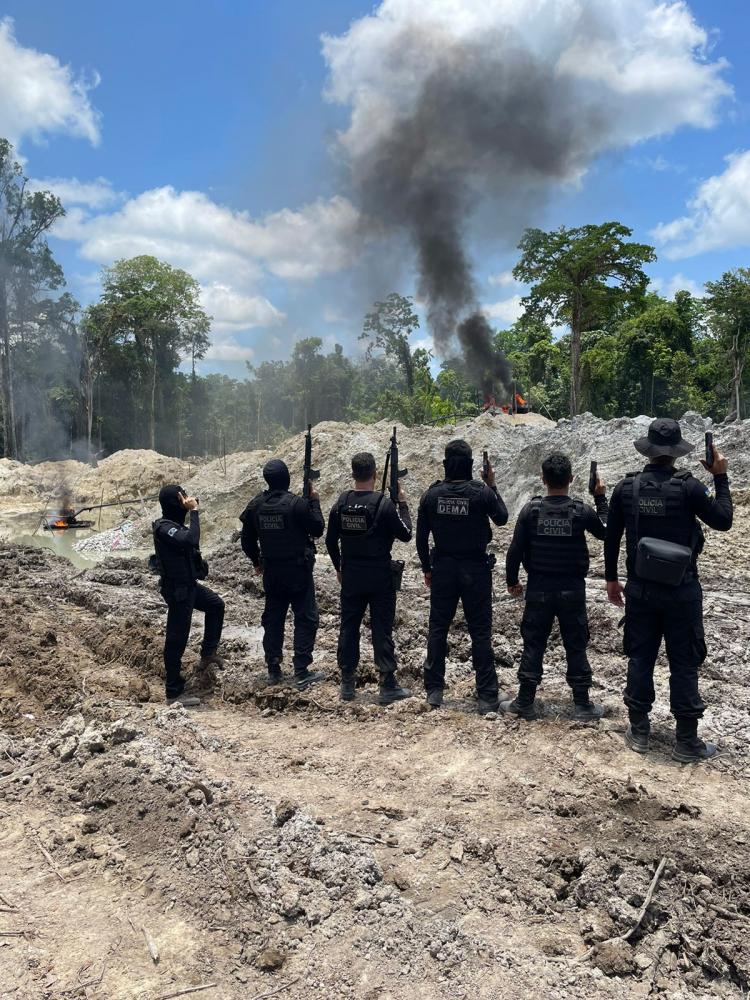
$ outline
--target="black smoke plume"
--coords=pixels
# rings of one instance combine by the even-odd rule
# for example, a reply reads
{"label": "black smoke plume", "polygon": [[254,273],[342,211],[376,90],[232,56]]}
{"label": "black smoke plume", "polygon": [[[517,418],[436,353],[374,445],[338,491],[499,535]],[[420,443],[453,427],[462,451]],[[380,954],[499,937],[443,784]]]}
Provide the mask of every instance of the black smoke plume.
{"label": "black smoke plume", "polygon": [[513,39],[509,32],[493,33],[480,43],[447,43],[444,37],[430,39],[429,32],[415,29],[403,32],[390,50],[394,64],[417,60],[420,52],[439,49],[437,68],[425,79],[409,113],[400,116],[379,139],[351,163],[355,191],[364,215],[380,226],[405,231],[417,255],[418,296],[424,302],[437,350],[449,356],[457,339],[470,372],[487,389],[498,379],[507,389],[511,370],[492,348],[492,329],[478,309],[479,297],[465,243],[468,224],[477,213],[497,244],[513,245],[550,180],[571,178],[587,161],[600,129],[591,112],[584,112],[565,81]]}

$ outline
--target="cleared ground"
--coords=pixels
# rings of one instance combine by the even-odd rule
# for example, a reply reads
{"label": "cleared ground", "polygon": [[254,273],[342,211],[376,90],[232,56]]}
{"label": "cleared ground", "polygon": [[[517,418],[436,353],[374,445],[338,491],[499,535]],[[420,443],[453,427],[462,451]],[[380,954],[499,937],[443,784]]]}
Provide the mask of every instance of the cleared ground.
{"label": "cleared ground", "polygon": [[[363,686],[353,706],[338,703],[335,670],[337,584],[322,557],[316,570],[322,619],[316,662],[332,678],[306,696],[286,687],[266,689],[259,647],[260,594],[236,543],[222,542],[211,557],[213,584],[227,600],[226,669],[207,689],[204,707],[190,713],[163,705],[160,659],[164,606],[141,560],[114,561],[82,571],[37,550],[6,546],[0,556],[0,997],[154,999],[197,987],[206,999],[281,996],[306,998],[693,997],[742,997],[750,990],[750,811],[748,737],[750,730],[750,517],[742,504],[731,536],[710,535],[703,562],[709,658],[703,670],[702,690],[710,706],[702,730],[726,751],[717,762],[697,768],[672,764],[665,669],[661,665],[653,753],[642,759],[624,748],[619,614],[604,601],[599,557],[590,584],[595,696],[609,711],[598,727],[573,724],[557,637],[549,650],[543,719],[537,725],[476,716],[463,621],[453,632],[448,704],[429,714],[419,697],[386,710],[377,706],[370,657],[362,665]],[[413,564],[400,599],[397,641],[406,677],[418,691],[429,603]],[[499,573],[494,632],[503,690],[513,690],[521,605],[505,597]],[[639,913],[662,858],[664,869],[642,921]],[[499,531],[495,543],[501,561],[510,532]],[[187,665],[196,663],[197,630]]]}

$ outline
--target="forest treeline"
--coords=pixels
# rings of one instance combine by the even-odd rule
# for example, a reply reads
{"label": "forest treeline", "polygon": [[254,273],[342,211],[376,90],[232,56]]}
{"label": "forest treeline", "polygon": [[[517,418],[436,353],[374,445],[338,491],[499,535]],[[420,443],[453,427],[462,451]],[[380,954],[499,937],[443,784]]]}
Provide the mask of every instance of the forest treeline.
{"label": "forest treeline", "polygon": [[[414,347],[420,322],[410,299],[395,293],[374,305],[354,334],[363,342],[358,357],[348,357],[340,345],[325,354],[320,337],[297,340],[288,359],[249,365],[244,379],[196,371],[210,346],[211,319],[201,307],[199,285],[189,274],[147,255],[116,262],[102,271],[100,299],[83,310],[66,291],[64,274],[49,248],[47,236],[66,210],[54,193],[31,190],[10,144],[0,138],[0,413],[3,456],[28,460],[107,453],[121,448],[146,447],[184,457],[270,445],[286,434],[322,420],[438,422],[477,412],[484,400],[459,357],[437,361],[423,348]],[[750,351],[750,269],[736,268],[707,283],[701,298],[681,290],[670,301],[650,289],[644,266],[656,259],[653,247],[630,241],[631,231],[618,222],[549,231],[526,230],[514,276],[528,286],[522,317],[509,328],[496,331],[494,346],[510,360],[517,386],[535,409],[555,419],[588,410],[602,417],[656,413],[677,416],[692,408],[718,420],[744,417],[748,393],[747,362]],[[497,387],[498,402],[505,402],[510,387]]]}

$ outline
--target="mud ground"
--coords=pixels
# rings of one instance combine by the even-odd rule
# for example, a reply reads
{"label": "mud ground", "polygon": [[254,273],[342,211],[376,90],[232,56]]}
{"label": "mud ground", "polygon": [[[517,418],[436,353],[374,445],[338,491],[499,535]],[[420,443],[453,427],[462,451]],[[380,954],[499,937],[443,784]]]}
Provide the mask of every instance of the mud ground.
{"label": "mud ground", "polygon": [[[227,599],[226,668],[214,679],[193,677],[205,696],[200,709],[166,708],[160,662],[165,608],[141,558],[110,560],[86,571],[36,549],[5,546],[0,557],[0,997],[151,1000],[183,994],[209,1000],[270,997],[328,998],[574,998],[605,997],[740,998],[750,991],[750,645],[750,508],[742,494],[732,535],[710,534],[702,562],[709,657],[703,669],[702,691],[710,706],[701,731],[721,744],[723,756],[709,765],[684,767],[670,761],[672,739],[665,665],[660,665],[653,751],[644,759],[624,748],[619,613],[606,603],[598,553],[589,587],[595,696],[608,710],[600,725],[573,724],[558,637],[548,651],[542,721],[530,724],[476,715],[466,630],[460,615],[452,634],[448,700],[441,712],[427,712],[421,696],[387,709],[378,706],[366,635],[357,702],[339,704],[335,661],[337,594],[334,574],[321,555],[316,570],[321,617],[316,663],[330,678],[309,693],[265,685],[259,626],[262,595],[237,544],[224,540],[211,555],[212,585]],[[396,635],[404,679],[419,696],[429,600],[412,561],[400,599]],[[521,605],[506,596],[498,569],[494,634],[501,688],[513,692]],[[200,622],[197,614],[187,668],[197,663]],[[665,863],[644,916],[640,912],[661,860]],[[495,532],[500,563],[511,532]]]}

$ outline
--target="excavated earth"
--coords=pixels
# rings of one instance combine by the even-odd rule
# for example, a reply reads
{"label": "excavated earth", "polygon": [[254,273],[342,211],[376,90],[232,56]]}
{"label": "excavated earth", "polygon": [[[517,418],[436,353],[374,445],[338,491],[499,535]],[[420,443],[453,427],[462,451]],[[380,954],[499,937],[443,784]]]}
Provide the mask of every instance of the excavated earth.
{"label": "excavated earth", "polygon": [[[377,706],[374,668],[365,642],[357,702],[341,705],[336,686],[337,583],[326,558],[319,556],[316,573],[321,622],[315,663],[329,679],[306,694],[265,684],[260,641],[261,591],[235,539],[236,515],[257,486],[264,453],[230,457],[182,478],[202,499],[213,587],[227,600],[226,667],[215,677],[191,677],[205,698],[196,711],[164,705],[160,658],[165,609],[142,555],[110,557],[84,571],[44,550],[8,543],[0,556],[0,997],[123,1000],[168,998],[418,998],[740,998],[750,991],[750,620],[750,495],[747,491],[750,423],[716,429],[717,444],[729,454],[738,513],[730,535],[709,532],[702,564],[709,656],[702,670],[706,736],[717,739],[724,753],[709,765],[686,767],[672,763],[666,664],[659,664],[652,753],[641,758],[625,748],[620,613],[605,602],[600,545],[594,543],[589,595],[596,696],[608,713],[598,726],[573,723],[558,635],[546,658],[542,721],[530,724],[476,714],[467,632],[460,613],[452,633],[446,706],[429,713],[420,696],[387,709]],[[461,432],[478,448],[489,447],[512,512],[536,489],[539,460],[552,446],[568,449],[581,476],[595,456],[609,482],[636,465],[630,443],[644,421],[513,422],[485,417],[460,428],[403,430],[403,456],[413,497],[436,476],[444,441]],[[395,628],[403,679],[419,693],[429,603],[412,549],[403,547],[408,565]],[[389,428],[324,424],[314,430],[324,510],[346,479],[346,456],[364,447],[384,453]],[[507,596],[497,568],[494,641],[502,690],[513,691],[522,605]],[[301,437],[279,449],[299,475]],[[201,624],[197,615],[185,667],[195,669]],[[511,529],[496,530],[493,547],[501,564]],[[690,415],[685,436],[698,441],[704,422]]]}

